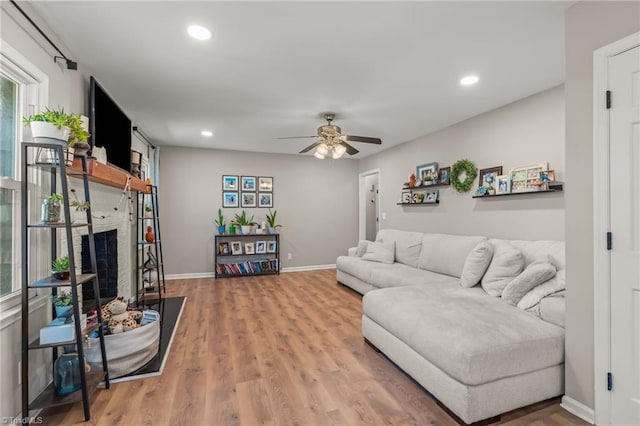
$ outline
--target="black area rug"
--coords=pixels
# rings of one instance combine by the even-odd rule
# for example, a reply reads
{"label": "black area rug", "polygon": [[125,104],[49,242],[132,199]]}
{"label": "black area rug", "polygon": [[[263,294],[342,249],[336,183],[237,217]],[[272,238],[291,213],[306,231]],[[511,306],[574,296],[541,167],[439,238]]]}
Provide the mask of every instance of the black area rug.
{"label": "black area rug", "polygon": [[147,307],[160,313],[160,338],[158,354],[148,363],[136,371],[127,375],[110,380],[111,383],[115,383],[146,378],[161,375],[168,355],[170,350],[175,331],[179,322],[186,299],[186,297],[172,297],[168,298],[164,298],[158,303],[148,305]]}

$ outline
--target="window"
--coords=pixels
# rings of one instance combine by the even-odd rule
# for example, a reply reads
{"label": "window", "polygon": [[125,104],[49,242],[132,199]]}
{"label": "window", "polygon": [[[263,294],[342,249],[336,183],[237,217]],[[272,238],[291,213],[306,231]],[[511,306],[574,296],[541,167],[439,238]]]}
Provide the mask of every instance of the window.
{"label": "window", "polygon": [[0,57],[0,298],[5,298],[20,289],[21,276],[20,187],[20,145],[23,135],[22,117],[43,109],[48,85],[47,77],[19,53],[0,40],[3,47]]}

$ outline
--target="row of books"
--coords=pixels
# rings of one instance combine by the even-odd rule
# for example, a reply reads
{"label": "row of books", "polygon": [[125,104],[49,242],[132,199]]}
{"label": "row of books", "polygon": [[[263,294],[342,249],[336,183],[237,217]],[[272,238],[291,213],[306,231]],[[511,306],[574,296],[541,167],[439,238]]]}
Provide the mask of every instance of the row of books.
{"label": "row of books", "polygon": [[278,271],[278,261],[276,258],[271,260],[250,261],[237,263],[224,263],[216,264],[216,273],[219,275],[241,275],[265,273]]}

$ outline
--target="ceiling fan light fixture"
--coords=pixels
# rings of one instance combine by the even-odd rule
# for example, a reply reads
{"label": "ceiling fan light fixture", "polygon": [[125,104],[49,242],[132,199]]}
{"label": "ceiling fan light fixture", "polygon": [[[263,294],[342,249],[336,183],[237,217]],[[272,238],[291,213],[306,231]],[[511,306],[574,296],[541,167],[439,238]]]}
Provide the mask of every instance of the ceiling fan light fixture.
{"label": "ceiling fan light fixture", "polygon": [[325,155],[320,154],[316,149],[316,152],[314,154],[315,157],[322,160],[325,158]]}
{"label": "ceiling fan light fixture", "polygon": [[323,159],[327,154],[328,154],[329,150],[328,146],[324,143],[322,143],[318,145],[315,152],[322,156]]}
{"label": "ceiling fan light fixture", "polygon": [[346,147],[342,145],[334,145],[333,148],[332,158],[334,159],[338,159],[343,156],[346,151]]}

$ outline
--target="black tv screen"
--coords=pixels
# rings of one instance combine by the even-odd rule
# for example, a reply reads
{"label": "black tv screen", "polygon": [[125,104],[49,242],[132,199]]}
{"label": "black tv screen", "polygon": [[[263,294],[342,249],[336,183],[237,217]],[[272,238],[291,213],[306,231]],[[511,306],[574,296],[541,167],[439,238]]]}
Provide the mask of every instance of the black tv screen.
{"label": "black tv screen", "polygon": [[90,79],[89,102],[89,117],[90,121],[89,125],[91,134],[90,143],[93,149],[94,146],[103,147],[107,150],[107,162],[128,172],[131,172],[131,121],[101,86],[97,82],[93,76]]}

